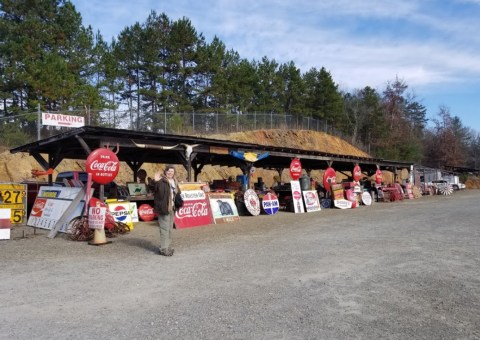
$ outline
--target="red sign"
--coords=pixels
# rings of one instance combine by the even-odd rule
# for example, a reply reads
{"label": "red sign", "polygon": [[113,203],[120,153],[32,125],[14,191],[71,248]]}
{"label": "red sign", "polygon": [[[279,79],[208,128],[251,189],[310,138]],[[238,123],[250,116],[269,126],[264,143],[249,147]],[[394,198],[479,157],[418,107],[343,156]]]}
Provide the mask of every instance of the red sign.
{"label": "red sign", "polygon": [[336,184],[336,174],[335,170],[331,167],[330,167],[326,169],[323,178],[323,184],[326,190],[329,191],[330,191],[331,187],[331,185]]}
{"label": "red sign", "polygon": [[92,174],[92,178],[96,183],[103,184],[107,184],[113,181],[118,174],[119,170],[119,161],[115,153],[113,153],[110,149],[104,148],[100,148],[93,151],[88,157],[86,161],[86,172]]}
{"label": "red sign", "polygon": [[143,204],[139,206],[138,211],[139,217],[144,221],[151,221],[153,220],[155,216],[154,212],[153,207],[148,204]]}
{"label": "red sign", "polygon": [[291,177],[293,180],[297,180],[301,177],[302,173],[302,166],[300,161],[298,158],[294,158],[291,163],[290,166],[290,173]]}
{"label": "red sign", "polygon": [[201,190],[193,190],[189,191],[182,191],[182,197],[184,200],[183,206],[176,211],[174,220],[176,228],[186,228],[210,224],[213,222],[211,209],[205,193]]}
{"label": "red sign", "polygon": [[375,181],[377,184],[381,184],[383,179],[382,171],[379,169],[377,169],[375,175]]}
{"label": "red sign", "polygon": [[355,165],[354,169],[353,170],[353,177],[354,181],[358,181],[357,182],[361,179],[362,175],[360,166],[359,165]]}

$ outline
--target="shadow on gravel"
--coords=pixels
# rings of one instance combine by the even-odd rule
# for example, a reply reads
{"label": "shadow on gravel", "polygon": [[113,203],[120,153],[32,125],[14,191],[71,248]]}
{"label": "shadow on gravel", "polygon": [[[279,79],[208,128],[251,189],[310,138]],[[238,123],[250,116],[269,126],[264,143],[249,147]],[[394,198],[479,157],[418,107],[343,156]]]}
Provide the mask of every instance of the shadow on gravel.
{"label": "shadow on gravel", "polygon": [[158,250],[158,245],[151,240],[150,239],[140,238],[126,238],[122,239],[120,238],[115,241],[132,247],[142,248],[149,251],[153,252],[157,252]]}

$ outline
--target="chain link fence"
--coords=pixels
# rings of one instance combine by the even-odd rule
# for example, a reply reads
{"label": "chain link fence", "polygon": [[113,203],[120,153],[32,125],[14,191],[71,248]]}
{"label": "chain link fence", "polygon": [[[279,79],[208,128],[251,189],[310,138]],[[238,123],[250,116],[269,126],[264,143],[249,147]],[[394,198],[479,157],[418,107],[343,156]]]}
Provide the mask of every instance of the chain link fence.
{"label": "chain link fence", "polygon": [[[180,113],[159,112],[155,113],[139,113],[135,111],[129,111],[108,110],[106,111],[76,111],[51,112],[59,114],[81,116],[85,118],[85,125],[167,134],[204,136],[254,130],[272,129],[321,131],[342,138],[346,138],[325,121],[308,117],[271,113],[219,113],[215,112],[207,113],[186,112]],[[0,143],[5,146],[13,147],[37,140],[50,137],[71,128],[64,127],[48,126],[41,125],[41,112],[33,112],[14,116],[0,117]]]}

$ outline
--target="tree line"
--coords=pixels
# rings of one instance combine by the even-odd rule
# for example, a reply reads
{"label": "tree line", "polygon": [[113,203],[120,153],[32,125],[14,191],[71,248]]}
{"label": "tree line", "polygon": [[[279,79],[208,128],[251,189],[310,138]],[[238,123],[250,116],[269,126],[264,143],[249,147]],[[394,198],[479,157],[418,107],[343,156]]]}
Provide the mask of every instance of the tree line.
{"label": "tree line", "polygon": [[375,157],[416,162],[431,166],[480,167],[480,135],[464,126],[459,118],[451,114],[448,107],[440,107],[432,126],[427,126],[426,109],[409,90],[404,80],[397,78],[386,82],[385,88],[380,90],[368,86],[350,91],[341,90],[325,66],[313,67],[306,71],[300,70],[293,61],[279,62],[266,56],[258,60],[243,59],[236,50],[230,49],[216,36],[208,43],[202,33],[198,32],[187,17],[172,21],[165,13],[151,12],[144,22],[125,27],[111,42],[106,42],[101,33],[83,25],[81,15],[70,1],[62,0],[29,1],[25,0],[0,0],[0,128],[3,135],[16,135],[15,143],[28,131],[35,136],[36,116],[22,114],[34,111],[40,106],[41,110],[83,112],[93,113],[92,122],[99,126],[104,122],[106,110],[126,109],[135,128],[157,132],[161,130],[163,112],[178,113],[184,112],[221,113],[234,116],[250,112],[264,112],[323,120],[349,138],[349,142],[369,151]]}

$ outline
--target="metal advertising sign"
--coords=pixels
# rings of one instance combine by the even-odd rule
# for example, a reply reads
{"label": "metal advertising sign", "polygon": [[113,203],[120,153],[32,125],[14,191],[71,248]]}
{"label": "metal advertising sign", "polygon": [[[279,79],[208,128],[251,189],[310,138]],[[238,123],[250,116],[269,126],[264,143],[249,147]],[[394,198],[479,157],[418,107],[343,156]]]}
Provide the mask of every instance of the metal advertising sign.
{"label": "metal advertising sign", "polygon": [[317,191],[313,190],[306,190],[308,191],[303,191],[303,196],[305,204],[306,210],[307,212],[320,211],[321,209]]}
{"label": "metal advertising sign", "polygon": [[212,193],[212,192],[207,195],[208,197],[213,218],[215,224],[222,223],[233,222],[239,220],[238,211],[232,197],[229,193]]}
{"label": "metal advertising sign", "polygon": [[187,228],[211,224],[212,222],[212,213],[207,198],[206,193],[202,190],[182,190],[181,195],[184,202],[183,206],[176,211],[174,220],[176,228]]}
{"label": "metal advertising sign", "polygon": [[[43,186],[40,189],[27,222],[27,225],[44,229],[51,230],[62,217],[74,200],[80,193],[84,189],[77,187],[63,187]],[[67,232],[68,221],[72,220],[75,217],[82,215],[85,202],[83,200],[77,206],[58,231],[63,232]]]}
{"label": "metal advertising sign", "polygon": [[244,200],[245,206],[248,212],[253,216],[257,216],[260,214],[261,210],[260,201],[255,191],[251,189],[247,189],[244,194]]}
{"label": "metal advertising sign", "polygon": [[300,161],[298,158],[294,158],[291,162],[290,167],[290,175],[293,180],[297,180],[301,177],[302,173],[302,166]]}
{"label": "metal advertising sign", "polygon": [[375,175],[375,180],[376,184],[381,184],[383,179],[383,175],[381,170],[379,169],[377,169]]}
{"label": "metal advertising sign", "polygon": [[278,212],[279,208],[279,202],[277,196],[273,193],[269,192],[263,196],[262,204],[263,210],[264,210],[266,214],[271,215],[275,214]]}
{"label": "metal advertising sign", "polygon": [[335,170],[331,167],[330,167],[326,169],[323,178],[323,182],[324,188],[328,191],[332,190],[331,189],[331,185],[336,184],[336,174]]}
{"label": "metal advertising sign", "polygon": [[155,218],[155,214],[153,208],[153,207],[148,204],[143,204],[138,207],[138,211],[139,217],[142,221],[151,221]]}
{"label": "metal advertising sign", "polygon": [[370,206],[372,203],[372,198],[370,194],[371,193],[365,192],[363,192],[361,197],[362,199],[363,204],[367,206]]}
{"label": "metal advertising sign", "polygon": [[0,209],[10,209],[11,213],[10,220],[12,224],[23,224],[27,214],[27,184],[9,183],[0,183]]}
{"label": "metal advertising sign", "polygon": [[354,181],[358,181],[357,182],[361,179],[362,175],[361,169],[359,165],[357,163],[354,168],[352,174],[353,172],[353,177]]}
{"label": "metal advertising sign", "polygon": [[297,213],[305,213],[304,208],[302,196],[301,191],[300,182],[298,181],[291,181],[291,187],[292,195],[294,202],[294,212]]}
{"label": "metal advertising sign", "polygon": [[88,157],[86,161],[86,172],[92,174],[92,180],[100,184],[107,184],[113,181],[118,174],[120,164],[118,158],[114,152],[109,149],[105,148],[100,148],[93,151]]}

